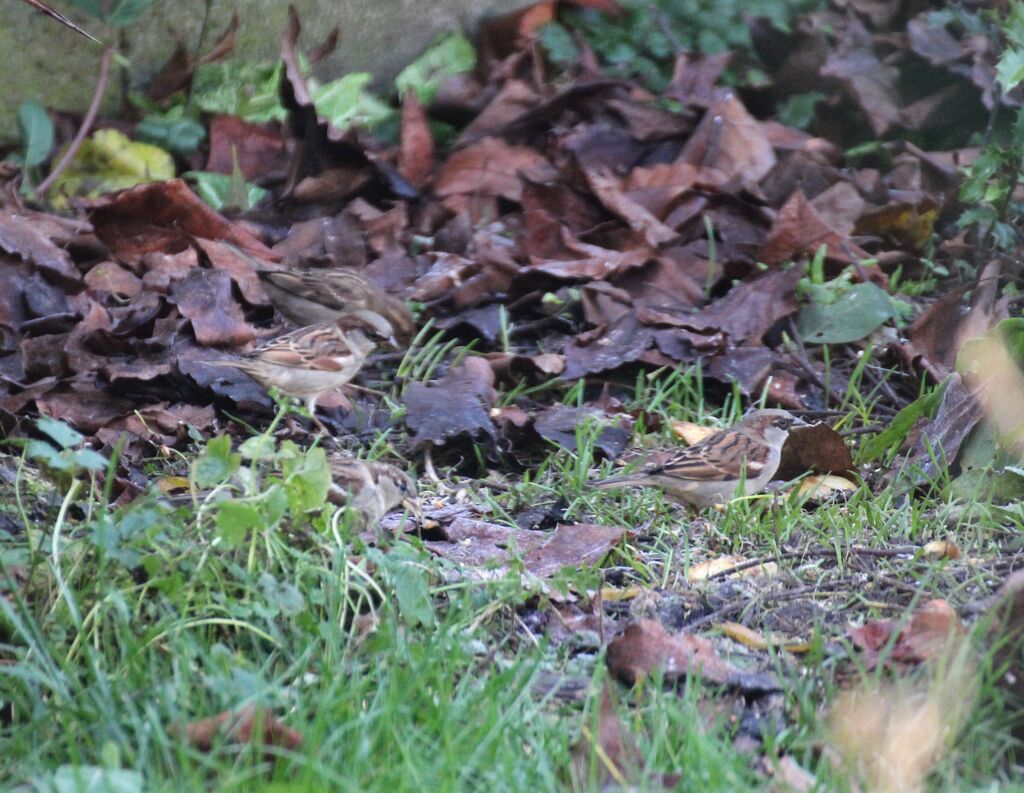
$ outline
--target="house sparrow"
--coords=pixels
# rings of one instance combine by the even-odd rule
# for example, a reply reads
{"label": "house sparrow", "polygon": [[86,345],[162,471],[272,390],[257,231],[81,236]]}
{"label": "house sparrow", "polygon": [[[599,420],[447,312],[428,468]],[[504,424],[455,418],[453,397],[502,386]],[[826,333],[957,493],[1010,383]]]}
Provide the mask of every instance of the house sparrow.
{"label": "house sparrow", "polygon": [[257,272],[269,297],[279,312],[292,322],[300,325],[336,319],[346,314],[361,310],[373,311],[387,320],[393,327],[396,337],[405,340],[411,339],[415,329],[411,312],[403,300],[380,289],[354,270],[342,268],[325,269],[283,270],[262,270]]}
{"label": "house sparrow", "polygon": [[214,365],[236,368],[246,373],[265,388],[274,387],[283,393],[305,401],[316,424],[326,433],[326,429],[314,414],[316,400],[325,394],[345,385],[358,373],[366,358],[376,348],[378,341],[392,338],[392,328],[386,320],[374,312],[360,310],[332,321],[309,325],[270,340],[245,354],[242,359],[223,359],[208,362]]}
{"label": "house sparrow", "polygon": [[630,486],[652,486],[661,488],[673,499],[690,503],[700,508],[726,502],[734,497],[742,480],[744,496],[759,492],[771,479],[779,467],[782,448],[792,428],[806,423],[783,410],[767,409],[753,412],[733,427],[716,432],[697,444],[680,449],[659,464],[650,463],[634,473],[617,475],[595,483],[600,489]]}
{"label": "house sparrow", "polygon": [[332,503],[353,508],[361,515],[365,526],[374,526],[386,514],[401,505],[412,515],[418,517],[421,511],[416,499],[417,489],[415,482],[404,472],[393,465],[380,462],[362,460],[340,455],[332,455],[328,459],[332,477],[328,498]]}

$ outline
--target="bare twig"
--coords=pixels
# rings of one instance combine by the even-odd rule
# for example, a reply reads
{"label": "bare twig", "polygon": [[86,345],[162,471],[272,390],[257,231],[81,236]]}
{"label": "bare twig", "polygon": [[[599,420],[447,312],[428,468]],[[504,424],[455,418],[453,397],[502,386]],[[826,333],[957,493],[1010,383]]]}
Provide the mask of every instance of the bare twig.
{"label": "bare twig", "polygon": [[667,16],[657,5],[652,3],[648,8],[648,12],[654,15],[655,19],[660,30],[676,54],[685,51],[686,48],[672,29],[670,21]]}
{"label": "bare twig", "polygon": [[712,612],[685,624],[683,627],[687,632],[691,632],[707,624],[720,621],[725,617],[739,611],[744,611],[753,606],[773,602],[789,600],[808,595],[821,594],[856,588],[858,583],[856,577],[848,577],[829,582],[829,581],[802,586],[793,589],[775,593],[762,593],[751,598],[746,596],[734,599]]}
{"label": "bare twig", "polygon": [[841,431],[838,434],[843,437],[848,437],[882,432],[886,427],[883,425],[877,424],[873,424],[857,428],[853,428]]}
{"label": "bare twig", "polygon": [[795,321],[790,319],[790,333],[795,344],[791,345],[789,351],[793,360],[806,375],[812,383],[822,391],[826,409],[830,398],[837,405],[843,405],[843,395],[835,391],[829,383],[828,387],[813,367],[808,358],[803,340],[797,328]]}
{"label": "bare twig", "polygon": [[722,578],[752,568],[783,560],[810,558],[837,558],[840,554],[845,553],[851,556],[869,556],[889,558],[916,554],[921,549],[916,546],[905,546],[883,549],[876,549],[856,546],[836,547],[823,547],[783,552],[778,554],[745,561],[731,567],[709,575],[706,580],[712,580]]}
{"label": "bare twig", "polygon": [[31,6],[41,13],[54,19],[87,38],[98,44],[102,43],[88,32],[77,25],[57,10],[39,0],[24,0],[27,4]]}
{"label": "bare twig", "polygon": [[107,45],[103,51],[95,90],[90,104],[79,129],[70,145],[56,166],[52,169],[50,173],[36,189],[34,194],[37,199],[45,195],[49,189],[66,169],[77,153],[85,139],[90,132],[97,116],[108,81],[113,49],[112,45]]}

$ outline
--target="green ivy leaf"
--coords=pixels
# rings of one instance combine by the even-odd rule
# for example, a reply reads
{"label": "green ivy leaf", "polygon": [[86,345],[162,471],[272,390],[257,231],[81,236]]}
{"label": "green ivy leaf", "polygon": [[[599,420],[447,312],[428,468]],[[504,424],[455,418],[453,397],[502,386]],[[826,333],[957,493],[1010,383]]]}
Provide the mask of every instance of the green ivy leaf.
{"label": "green ivy leaf", "polygon": [[76,466],[89,470],[98,471],[103,471],[107,469],[109,462],[103,455],[91,449],[81,449],[74,452],[70,455],[70,462]]}
{"label": "green ivy leaf", "polygon": [[185,155],[195,153],[206,137],[206,128],[195,119],[161,114],[153,114],[145,117],[136,125],[135,136],[141,141],[152,144],[179,155]]}
{"label": "green ivy leaf", "polygon": [[563,65],[575,63],[580,55],[580,51],[571,33],[563,26],[555,22],[542,26],[539,32],[539,41],[550,61]]}
{"label": "green ivy leaf", "polygon": [[182,176],[192,182],[197,195],[212,208],[218,211],[229,209],[250,210],[269,195],[268,191],[243,179],[237,179],[231,175],[201,171],[187,171]]}
{"label": "green ivy leaf", "polygon": [[25,453],[28,458],[41,464],[54,471],[66,471],[71,469],[71,462],[49,443],[37,440],[29,440],[25,446]]}
{"label": "green ivy leaf", "polygon": [[476,67],[477,57],[475,49],[467,37],[459,32],[451,32],[438,38],[417,58],[400,72],[394,82],[400,97],[409,89],[414,90],[422,103],[428,105],[433,101],[441,84],[449,77],[471,71]]}
{"label": "green ivy leaf", "polygon": [[319,86],[314,85],[310,91],[318,114],[324,116],[336,129],[345,130],[351,127],[359,127],[370,130],[393,117],[396,111],[366,90],[373,77],[368,73],[350,73],[341,78]]}
{"label": "green ivy leaf", "polygon": [[45,108],[38,102],[34,100],[28,100],[21,103],[18,109],[18,125],[21,133],[23,144],[22,162],[25,168],[31,168],[39,165],[47,159],[54,143],[54,130],[52,122]]}
{"label": "green ivy leaf", "polygon": [[59,445],[61,449],[67,449],[76,446],[84,441],[84,436],[64,422],[47,416],[41,416],[36,422],[36,427]]}
{"label": "green ivy leaf", "polygon": [[219,62],[199,65],[193,79],[192,101],[202,112],[234,115],[252,123],[263,123],[276,120],[283,121],[287,118],[287,112],[281,104],[278,92],[281,73],[281,63],[253,63],[234,60],[227,60]]}
{"label": "green ivy leaf", "polygon": [[229,436],[223,435],[211,439],[207,444],[202,454],[197,457],[193,464],[193,476],[198,487],[203,488],[209,488],[223,482],[240,468],[241,461],[241,455],[231,452],[231,440]]}
{"label": "green ivy leaf", "polygon": [[882,289],[871,283],[854,284],[829,305],[815,302],[803,306],[798,316],[798,330],[805,341],[823,344],[847,343],[865,338],[884,323],[896,317],[896,310],[891,299]]}
{"label": "green ivy leaf", "polygon": [[375,549],[367,553],[367,557],[385,571],[389,585],[395,594],[399,611],[403,619],[413,626],[420,625],[428,627],[435,625],[435,616],[429,592],[430,579],[428,569],[423,565],[418,552],[410,546],[399,545],[392,548],[385,554]]}
{"label": "green ivy leaf", "polygon": [[221,537],[231,546],[237,546],[243,543],[250,533],[263,527],[263,520],[259,509],[250,502],[239,500],[226,500],[218,503],[218,509],[215,519]]}
{"label": "green ivy leaf", "polygon": [[1005,94],[1010,91],[1024,79],[1024,50],[1011,47],[1004,51],[999,60],[996,69],[996,77]]}
{"label": "green ivy leaf", "polygon": [[302,457],[284,461],[284,484],[292,515],[296,517],[312,510],[320,508],[325,504],[331,480],[330,471],[323,448],[314,448]]}
{"label": "green ivy leaf", "polygon": [[826,96],[818,91],[810,91],[808,92],[791,95],[778,105],[777,112],[778,120],[783,124],[801,129],[807,129],[814,119],[817,105]]}

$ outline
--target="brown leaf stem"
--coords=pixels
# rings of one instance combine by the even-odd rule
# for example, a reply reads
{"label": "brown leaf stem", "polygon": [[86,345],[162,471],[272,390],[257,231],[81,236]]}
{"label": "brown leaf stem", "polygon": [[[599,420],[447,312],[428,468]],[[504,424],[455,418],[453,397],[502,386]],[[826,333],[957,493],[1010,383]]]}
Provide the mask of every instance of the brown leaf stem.
{"label": "brown leaf stem", "polygon": [[96,118],[108,82],[113,50],[112,45],[106,45],[103,51],[95,90],[89,106],[76,135],[56,166],[51,171],[35,190],[35,197],[39,198],[45,195],[49,189],[66,169],[78,151],[91,130]]}

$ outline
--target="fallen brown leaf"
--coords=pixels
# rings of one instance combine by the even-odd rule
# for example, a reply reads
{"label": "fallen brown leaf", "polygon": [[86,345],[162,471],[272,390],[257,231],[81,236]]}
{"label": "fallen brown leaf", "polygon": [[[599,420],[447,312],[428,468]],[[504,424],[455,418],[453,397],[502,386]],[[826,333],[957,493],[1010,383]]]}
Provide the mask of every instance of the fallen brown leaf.
{"label": "fallen brown leaf", "polygon": [[201,751],[211,751],[219,736],[229,743],[248,744],[258,738],[262,747],[279,747],[293,751],[303,744],[303,735],[277,719],[262,707],[251,703],[236,711],[224,711],[214,716],[188,723],[184,729],[184,736],[187,741]]}
{"label": "fallen brown leaf", "polygon": [[643,619],[631,624],[608,645],[606,659],[609,670],[618,679],[630,685],[659,671],[667,681],[672,681],[691,674],[699,674],[704,680],[714,684],[725,684],[733,677],[735,670],[718,656],[709,640],[692,634],[669,634],[659,622]]}
{"label": "fallen brown leaf", "polygon": [[44,274],[61,286],[75,288],[81,283],[81,276],[67,252],[59,247],[38,229],[32,218],[7,211],[0,211],[0,249],[8,253],[13,254],[32,264]]}
{"label": "fallen brown leaf", "polygon": [[953,610],[945,600],[935,599],[920,607],[904,625],[899,620],[872,620],[861,626],[853,626],[848,629],[848,634],[852,642],[861,649],[865,664],[871,669],[881,660],[881,654],[895,633],[896,638],[888,658],[892,662],[914,663],[936,658],[959,644],[966,635],[966,630]]}
{"label": "fallen brown leaf", "polygon": [[452,368],[440,379],[428,385],[411,382],[403,398],[406,409],[405,423],[413,434],[411,443],[416,446],[428,443],[440,446],[460,436],[475,439],[482,436],[495,440],[496,435],[490,412],[496,399],[493,370],[485,359],[473,356]]}
{"label": "fallen brown leaf", "polygon": [[778,264],[803,256],[808,257],[813,256],[819,247],[825,245],[827,258],[845,265],[857,260],[866,259],[870,256],[827,224],[798,187],[780,211],[769,234],[758,252],[758,260],[768,264]]}
{"label": "fallen brown leaf", "polygon": [[782,450],[782,458],[776,478],[785,480],[795,478],[808,472],[841,476],[857,472],[850,451],[843,439],[837,432],[825,423],[817,423],[807,427],[796,427],[790,434]]}
{"label": "fallen brown leaf", "polygon": [[146,253],[176,253],[189,246],[192,237],[229,242],[257,258],[276,260],[274,253],[251,234],[212,210],[194,194],[183,180],[172,180],[148,183],[91,202],[88,214],[98,236],[110,248],[117,260],[135,266]]}
{"label": "fallen brown leaf", "polygon": [[711,104],[680,154],[679,160],[697,166],[712,168],[722,173],[727,180],[734,179],[740,184],[754,184],[769,172],[776,163],[774,150],[757,120],[749,113],[735,94],[731,94]]}
{"label": "fallen brown leaf", "polygon": [[543,578],[554,575],[566,567],[574,568],[596,564],[625,536],[625,530],[621,528],[588,524],[566,524],[557,526],[553,532],[526,530],[460,517],[442,530],[446,539],[442,541],[431,540],[424,543],[430,551],[458,565],[463,575],[484,578],[504,576],[514,547],[521,556],[525,569],[534,575]]}
{"label": "fallen brown leaf", "polygon": [[487,137],[450,155],[439,170],[434,185],[434,191],[452,212],[469,211],[478,218],[480,211],[488,206],[488,201],[498,198],[519,202],[522,196],[522,185],[525,178],[541,182],[554,179],[557,175],[548,161],[534,149],[522,146],[512,146],[497,138]]}
{"label": "fallen brown leaf", "polygon": [[229,175],[233,173],[236,165],[244,178],[249,181],[281,178],[286,174],[293,144],[277,125],[260,125],[247,122],[235,116],[217,115],[210,120],[210,139],[206,170]]}
{"label": "fallen brown leaf", "polygon": [[404,95],[402,103],[398,171],[408,182],[418,189],[422,188],[430,178],[434,165],[434,139],[428,123],[427,115],[414,90],[408,89]]}
{"label": "fallen brown leaf", "polygon": [[184,317],[190,321],[197,341],[204,346],[239,346],[254,340],[257,335],[256,329],[245,321],[241,308],[233,298],[231,290],[232,277],[226,271],[194,268],[188,277],[172,285],[170,298]]}

